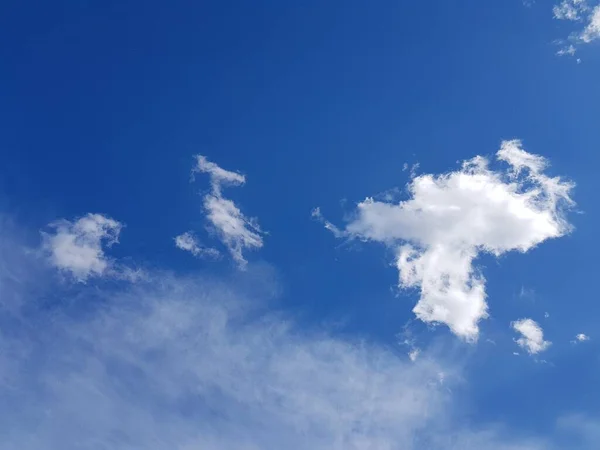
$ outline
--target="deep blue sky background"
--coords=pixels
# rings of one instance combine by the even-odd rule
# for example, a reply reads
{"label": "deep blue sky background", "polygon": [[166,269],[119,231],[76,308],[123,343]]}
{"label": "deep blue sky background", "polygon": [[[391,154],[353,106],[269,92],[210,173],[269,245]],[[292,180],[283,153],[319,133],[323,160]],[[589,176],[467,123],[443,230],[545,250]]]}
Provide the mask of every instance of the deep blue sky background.
{"label": "deep blue sky background", "polygon": [[[0,9],[0,191],[5,208],[36,229],[55,219],[95,212],[108,214],[128,225],[112,254],[181,270],[232,270],[226,262],[215,266],[175,250],[172,237],[192,227],[202,235],[203,221],[199,191],[209,187],[205,177],[189,184],[192,155],[202,153],[226,169],[243,171],[248,185],[227,192],[269,232],[264,249],[250,260],[264,259],[275,266],[284,282],[279,308],[292,311],[309,325],[341,321],[340,333],[354,333],[395,345],[395,335],[410,318],[415,293],[396,296],[392,255],[377,246],[342,245],[310,218],[311,209],[318,205],[329,219],[340,224],[349,203],[407,183],[402,164],[419,162],[421,172],[436,173],[456,168],[456,162],[480,154],[494,154],[502,138],[522,138],[528,151],[549,157],[555,174],[567,175],[577,183],[575,198],[582,213],[570,216],[577,229],[572,236],[545,244],[527,255],[509,255],[497,261],[483,258],[492,318],[483,324],[481,344],[467,350],[476,410],[481,417],[517,425],[527,416],[531,427],[543,430],[558,410],[596,411],[600,393],[589,389],[599,370],[594,341],[576,348],[567,342],[579,331],[594,336],[599,310],[595,288],[598,240],[597,183],[600,101],[600,52],[597,45],[582,51],[582,63],[556,56],[553,42],[563,31],[545,1],[525,8],[520,0],[403,2],[405,1],[273,1],[172,2],[138,1],[5,2]],[[508,323],[522,316],[530,316],[541,323],[554,346],[545,355],[548,365],[515,356]],[[421,342],[450,335],[444,327],[430,334],[423,325],[413,324]],[[521,287],[534,293],[520,296]]]}

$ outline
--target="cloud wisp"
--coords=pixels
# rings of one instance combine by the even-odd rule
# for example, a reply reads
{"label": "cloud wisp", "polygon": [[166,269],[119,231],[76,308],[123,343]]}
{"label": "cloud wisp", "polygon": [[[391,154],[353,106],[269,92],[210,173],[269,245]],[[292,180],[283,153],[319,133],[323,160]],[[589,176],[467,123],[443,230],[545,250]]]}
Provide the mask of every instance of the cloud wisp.
{"label": "cloud wisp", "polygon": [[176,247],[184,251],[190,252],[193,255],[200,258],[206,257],[215,259],[220,257],[221,255],[219,251],[213,248],[205,247],[201,245],[196,237],[193,233],[188,231],[174,238]]}
{"label": "cloud wisp", "polygon": [[488,316],[484,277],[473,263],[480,253],[486,253],[498,256],[510,251],[526,252],[546,240],[564,235],[572,229],[564,216],[565,209],[574,205],[570,195],[574,184],[557,177],[550,177],[544,173],[548,163],[543,157],[525,152],[519,140],[503,141],[496,155],[497,162],[508,164],[507,170],[491,170],[488,159],[479,156],[464,162],[459,170],[438,175],[425,174],[415,177],[408,185],[409,199],[398,203],[379,201],[369,198],[359,203],[354,216],[342,230],[322,218],[320,210],[316,209],[313,213],[336,237],[351,238],[384,243],[395,251],[400,288],[419,288],[420,297],[413,311],[424,322],[445,324],[457,335],[469,341],[475,341],[479,334],[479,322]]}
{"label": "cloud wisp", "polygon": [[531,319],[527,318],[525,319],[521,319],[511,323],[511,327],[522,336],[515,341],[522,348],[526,350],[529,354],[534,355],[544,351],[551,345],[551,342],[544,340],[543,331],[540,325]]}
{"label": "cloud wisp", "polygon": [[[240,186],[245,184],[245,177],[241,174],[223,169],[202,155],[197,155],[195,167],[191,173],[207,173],[210,177],[211,191],[204,196],[203,201],[207,219],[210,225],[209,229],[215,233],[226,247],[237,265],[243,270],[248,263],[243,254],[244,250],[260,249],[263,245],[263,232],[255,219],[246,217],[232,200],[225,198],[222,192],[225,186]],[[191,241],[189,233],[185,233],[176,238],[176,245],[180,248],[185,245],[184,250],[200,252],[200,248]],[[214,252],[209,251],[214,257]]]}

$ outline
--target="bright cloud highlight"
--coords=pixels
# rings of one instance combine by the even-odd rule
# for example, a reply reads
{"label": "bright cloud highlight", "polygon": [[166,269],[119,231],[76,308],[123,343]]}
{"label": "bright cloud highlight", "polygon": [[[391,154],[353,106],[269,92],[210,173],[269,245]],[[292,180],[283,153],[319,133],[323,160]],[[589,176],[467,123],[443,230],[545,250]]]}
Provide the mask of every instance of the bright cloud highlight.
{"label": "bright cloud highlight", "polygon": [[569,195],[573,184],[558,177],[547,176],[544,172],[548,163],[543,157],[525,152],[519,140],[503,141],[496,155],[497,161],[508,164],[508,170],[491,170],[488,159],[479,156],[464,162],[459,170],[439,175],[422,174],[411,180],[408,186],[409,200],[396,203],[368,198],[358,204],[355,216],[342,230],[323,219],[318,208],[313,212],[336,236],[381,242],[393,248],[397,255],[396,264],[399,271],[399,285],[403,288],[419,288],[420,298],[413,310],[417,317],[425,322],[446,324],[455,334],[469,341],[477,340],[479,332],[478,322],[488,316],[484,277],[473,264],[480,252],[499,256],[508,251],[526,252],[545,240],[562,236],[570,231],[571,227],[563,215],[564,208],[574,205]]}
{"label": "bright cloud highlight", "polygon": [[524,349],[530,354],[535,354],[545,351],[552,343],[544,340],[543,331],[539,324],[531,319],[527,318],[525,319],[521,319],[511,323],[512,328],[523,336],[516,340],[517,344]]}

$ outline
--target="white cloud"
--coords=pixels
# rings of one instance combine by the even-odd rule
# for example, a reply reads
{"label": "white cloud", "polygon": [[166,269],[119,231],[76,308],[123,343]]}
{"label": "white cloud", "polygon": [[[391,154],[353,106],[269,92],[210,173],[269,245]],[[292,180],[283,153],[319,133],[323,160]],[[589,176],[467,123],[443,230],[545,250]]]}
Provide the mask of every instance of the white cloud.
{"label": "white cloud", "polygon": [[578,342],[582,342],[589,341],[590,339],[590,337],[583,333],[580,333],[575,336],[575,340],[573,342],[577,343]]}
{"label": "white cloud", "polygon": [[600,2],[596,1],[576,0],[564,0],[553,7],[554,18],[574,22],[579,24],[583,23],[583,27],[572,33],[569,37],[568,41],[560,40],[559,43],[561,47],[557,53],[559,55],[568,55],[573,56],[576,52],[577,48],[582,44],[587,44],[599,38],[600,38]]}
{"label": "white cloud", "polygon": [[122,227],[121,223],[100,214],[88,214],[73,222],[62,220],[49,225],[54,229],[54,233],[43,233],[43,249],[48,253],[51,264],[60,270],[68,273],[80,282],[84,282],[91,276],[102,276],[110,268],[111,262],[104,254],[103,245],[108,247],[117,242]]}
{"label": "white cloud", "polygon": [[207,160],[206,156],[200,155],[196,155],[196,165],[193,170],[193,173],[206,173],[210,175],[211,179],[211,183],[214,191],[220,192],[222,185],[228,185],[237,186],[245,184],[245,176],[241,174],[223,169],[216,164]]}
{"label": "white cloud", "polygon": [[196,237],[192,233],[188,231],[174,238],[176,247],[182,250],[190,252],[193,255],[197,257],[203,257],[216,258],[220,257],[220,252],[213,248],[209,248],[201,246],[198,241]]}
{"label": "white cloud", "polygon": [[503,141],[496,156],[499,161],[508,163],[508,171],[490,170],[487,159],[479,156],[464,162],[459,170],[439,175],[418,175],[408,185],[410,199],[397,203],[379,201],[369,198],[358,204],[355,217],[341,230],[323,219],[318,209],[313,212],[337,236],[382,242],[396,250],[399,285],[404,288],[419,288],[421,297],[413,310],[417,317],[425,322],[446,324],[457,335],[471,341],[477,339],[479,333],[478,322],[488,316],[485,288],[485,278],[473,264],[479,253],[487,253],[497,256],[509,251],[526,252],[547,239],[560,237],[572,229],[563,216],[563,207],[574,205],[568,194],[574,185],[557,177],[551,178],[543,173],[548,163],[543,157],[525,152],[519,140]]}
{"label": "white cloud", "polygon": [[228,171],[209,161],[203,155],[198,155],[193,173],[206,173],[210,175],[212,191],[204,196],[204,207],[212,229],[227,247],[231,255],[240,268],[244,268],[247,262],[243,254],[244,249],[257,249],[263,246],[262,232],[256,220],[245,216],[233,201],[223,197],[222,189],[225,185],[237,186],[245,184],[245,177],[239,173]]}
{"label": "white cloud", "polygon": [[536,322],[528,318],[526,319],[521,319],[511,323],[512,328],[523,336],[516,340],[517,344],[524,349],[530,354],[537,354],[547,349],[552,343],[544,340],[542,328]]}
{"label": "white cloud", "polygon": [[600,37],[600,4],[593,9],[588,18],[588,22],[582,34],[581,33],[581,38],[586,44]]}
{"label": "white cloud", "polygon": [[553,7],[553,14],[555,19],[564,20],[577,21],[582,19],[582,16],[588,8],[585,0],[563,0],[562,2],[554,6]]}

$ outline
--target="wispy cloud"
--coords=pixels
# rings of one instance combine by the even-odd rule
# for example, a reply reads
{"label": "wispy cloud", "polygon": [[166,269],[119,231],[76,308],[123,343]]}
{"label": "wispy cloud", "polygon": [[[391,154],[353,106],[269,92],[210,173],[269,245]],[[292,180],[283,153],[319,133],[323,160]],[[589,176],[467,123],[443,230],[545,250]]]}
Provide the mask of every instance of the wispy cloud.
{"label": "wispy cloud", "polygon": [[574,340],[570,342],[574,343],[578,343],[588,341],[590,340],[590,337],[587,335],[583,333],[580,333],[576,335]]}
{"label": "wispy cloud", "polygon": [[228,171],[209,161],[203,155],[196,155],[196,165],[191,173],[207,173],[210,177],[212,191],[204,196],[204,206],[211,228],[228,249],[231,255],[240,268],[244,268],[247,262],[243,254],[244,250],[258,249],[263,246],[263,233],[256,220],[245,216],[233,201],[223,197],[223,187],[230,186],[239,186],[245,184],[245,176],[236,172]]}
{"label": "wispy cloud", "polygon": [[194,256],[198,257],[219,258],[220,256],[220,252],[213,248],[208,248],[201,245],[198,241],[196,237],[193,233],[188,231],[178,236],[174,239],[176,247],[182,250],[190,252]]}
{"label": "wispy cloud", "polygon": [[535,354],[545,351],[552,343],[544,340],[543,331],[539,324],[531,319],[527,318],[525,319],[521,319],[511,323],[512,328],[522,336],[516,340],[517,344],[524,349],[530,354]]}
{"label": "wispy cloud", "polygon": [[[239,290],[230,282],[173,276],[155,271],[150,282],[107,289],[81,287],[80,292],[61,292],[61,296],[73,296],[49,312],[39,297],[27,297],[27,308],[16,317],[0,309],[0,428],[4,448],[8,450],[71,449],[153,449],[264,450],[286,448],[294,450],[335,449],[417,449],[538,450],[545,447],[536,442],[520,441],[490,429],[477,430],[456,422],[445,384],[452,369],[425,356],[412,363],[376,345],[332,337],[326,332],[301,331],[279,315],[262,313],[251,305],[258,300],[247,289]],[[8,286],[1,284],[0,293],[4,298]]]}
{"label": "wispy cloud", "polygon": [[480,253],[488,253],[497,256],[509,251],[526,252],[547,239],[560,237],[570,231],[571,227],[563,215],[564,208],[574,205],[569,195],[573,184],[558,177],[550,177],[544,174],[548,162],[543,157],[525,152],[519,140],[503,141],[496,155],[498,161],[509,164],[507,170],[491,170],[487,159],[479,156],[464,162],[459,170],[438,175],[423,174],[416,177],[408,184],[410,199],[397,203],[379,201],[369,198],[358,204],[355,217],[341,230],[322,218],[320,210],[313,212],[335,236],[382,242],[394,249],[397,255],[396,264],[399,271],[399,285],[404,288],[420,288],[420,299],[412,311],[424,322],[446,324],[456,335],[472,341],[477,339],[479,332],[478,322],[488,316],[488,306],[486,302],[485,279],[473,263]]}
{"label": "wispy cloud", "polygon": [[571,34],[568,39],[559,41],[560,48],[557,53],[559,55],[574,55],[580,45],[590,43],[600,37],[600,2],[596,1],[580,0],[564,0],[553,6],[553,14],[555,19],[574,22],[578,25],[578,29]]}

